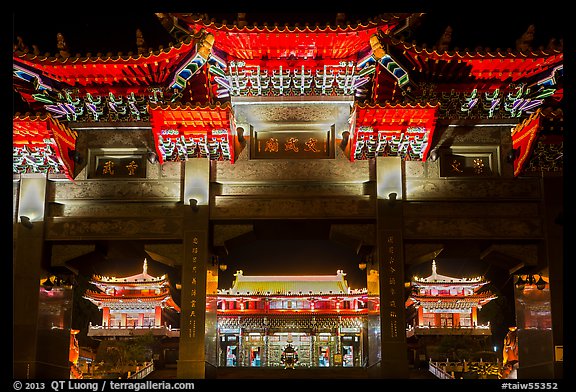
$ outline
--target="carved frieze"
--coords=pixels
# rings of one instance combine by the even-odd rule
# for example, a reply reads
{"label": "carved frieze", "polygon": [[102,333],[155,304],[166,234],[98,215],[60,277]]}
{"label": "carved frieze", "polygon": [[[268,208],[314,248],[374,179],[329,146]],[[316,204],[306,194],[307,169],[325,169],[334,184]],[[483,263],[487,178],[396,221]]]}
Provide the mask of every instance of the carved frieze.
{"label": "carved frieze", "polygon": [[303,198],[260,198],[216,196],[210,214],[212,219],[218,219],[285,218],[299,218],[303,219],[312,218],[372,218],[375,214],[375,201],[368,196],[341,198],[315,198],[311,199]]}
{"label": "carved frieze", "polygon": [[238,195],[243,196],[254,195],[287,196],[292,195],[296,197],[303,195],[310,197],[319,196],[360,196],[366,194],[368,185],[360,183],[346,183],[340,184],[336,183],[308,182],[288,182],[284,183],[274,182],[276,183],[254,184],[212,184],[212,190],[215,195]]}
{"label": "carved frieze", "polygon": [[48,199],[56,201],[69,199],[78,200],[137,200],[141,201],[148,200],[180,200],[180,187],[181,185],[179,180],[169,180],[157,181],[153,180],[133,181],[122,180],[88,181],[65,182],[51,183],[48,189]]}
{"label": "carved frieze", "polygon": [[479,217],[508,217],[516,219],[518,217],[537,217],[539,214],[539,204],[535,202],[518,203],[518,202],[509,203],[505,202],[479,203],[462,201],[449,203],[439,202],[417,202],[405,203],[403,212],[405,217],[420,217],[424,218],[433,217],[459,217],[473,219]]}
{"label": "carved frieze", "polygon": [[480,181],[465,179],[460,180],[443,178],[438,180],[430,179],[411,179],[406,181],[406,200],[431,199],[462,199],[466,198],[473,199],[500,199],[504,198],[517,199],[530,199],[540,197],[540,187],[537,179],[512,179],[508,180],[502,179],[490,179],[484,178]]}
{"label": "carved frieze", "polygon": [[85,217],[116,217],[120,216],[125,217],[175,217],[183,215],[178,202],[158,203],[140,203],[100,202],[96,203],[86,200],[84,201],[78,201],[62,203],[50,203],[48,206],[48,216],[55,217],[74,217],[78,218]]}
{"label": "carved frieze", "polygon": [[63,218],[52,218],[45,221],[45,236],[46,240],[85,240],[108,239],[120,240],[121,239],[146,239],[150,238],[161,239],[182,238],[182,220],[178,219],[162,218],[120,218],[114,219],[110,218],[106,219],[88,218],[74,220]]}
{"label": "carved frieze", "polygon": [[298,160],[279,159],[275,160],[243,160],[239,159],[232,165],[226,162],[217,162],[214,181],[223,183],[228,182],[246,182],[292,180],[306,181],[363,182],[370,180],[369,161],[360,161],[350,162],[348,158],[344,156],[342,151],[336,148],[336,159]]}
{"label": "carved frieze", "polygon": [[506,218],[483,218],[479,217],[472,219],[468,217],[464,218],[454,218],[446,217],[436,218],[432,217],[420,218],[411,217],[405,218],[404,225],[404,238],[408,239],[437,238],[465,239],[494,238],[522,238],[531,239],[543,237],[541,222],[538,218],[518,218],[514,219]]}

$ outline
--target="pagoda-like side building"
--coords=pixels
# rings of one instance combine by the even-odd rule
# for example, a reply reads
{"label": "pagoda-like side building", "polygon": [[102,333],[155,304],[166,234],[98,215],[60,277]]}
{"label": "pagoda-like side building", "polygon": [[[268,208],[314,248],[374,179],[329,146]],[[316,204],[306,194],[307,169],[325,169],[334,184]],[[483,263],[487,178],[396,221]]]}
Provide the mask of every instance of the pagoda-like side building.
{"label": "pagoda-like side building", "polygon": [[334,275],[282,276],[245,276],[241,270],[235,274],[233,286],[226,290],[219,290],[217,311],[218,329],[218,366],[235,367],[283,367],[282,355],[289,346],[295,348],[298,357],[295,367],[329,367],[333,366],[356,367],[362,366],[364,356],[367,352],[366,343],[367,289],[350,289],[341,269]]}
{"label": "pagoda-like side building", "polygon": [[[471,278],[457,278],[439,274],[437,272],[436,261],[432,262],[432,274],[425,278],[414,277],[411,283],[412,291],[406,302],[407,308],[413,305],[418,311],[408,329],[407,336],[431,334],[436,335],[460,333],[490,334],[490,325],[478,325],[477,316],[478,311],[484,305],[497,297],[487,290],[479,291],[489,282],[480,276]],[[473,332],[465,331],[473,328]]]}
{"label": "pagoda-like side building", "polygon": [[[490,323],[481,326],[478,322],[478,312],[485,304],[498,297],[483,287],[489,283],[484,277],[480,276],[469,278],[459,278],[438,274],[436,262],[432,261],[432,274],[424,278],[414,276],[411,282],[411,291],[406,302],[407,313],[414,315],[408,319],[407,338],[416,340],[426,337],[438,338],[447,335],[462,335],[487,337],[491,335]],[[423,339],[429,343],[435,339]]]}
{"label": "pagoda-like side building", "polygon": [[148,274],[147,269],[147,261],[145,258],[142,273],[122,278],[95,275],[90,282],[97,287],[100,291],[87,290],[84,297],[97,306],[102,312],[102,324],[98,326],[90,325],[88,333],[89,337],[123,337],[143,335],[151,332],[154,336],[179,337],[179,330],[174,328],[168,322],[171,318],[169,312],[180,312],[180,308],[172,298],[168,280],[166,275],[155,277]]}

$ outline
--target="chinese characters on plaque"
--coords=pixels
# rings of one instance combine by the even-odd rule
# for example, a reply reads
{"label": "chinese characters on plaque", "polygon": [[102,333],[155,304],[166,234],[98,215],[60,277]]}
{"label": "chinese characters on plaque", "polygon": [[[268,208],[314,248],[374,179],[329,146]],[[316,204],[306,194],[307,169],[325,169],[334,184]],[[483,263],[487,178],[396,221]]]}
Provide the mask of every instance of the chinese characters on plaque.
{"label": "chinese characters on plaque", "polygon": [[114,179],[119,178],[146,178],[146,166],[144,157],[141,155],[103,156],[96,156],[94,169],[91,173],[91,178],[110,178]]}
{"label": "chinese characters on plaque", "polygon": [[491,159],[490,155],[484,154],[447,154],[442,157],[441,166],[441,177],[448,177],[493,176],[494,174],[491,168]]}
{"label": "chinese characters on plaque", "polygon": [[329,131],[266,131],[254,132],[253,141],[251,148],[251,158],[278,159],[310,159],[334,158],[334,152],[332,146],[334,138],[334,133],[333,129]]}

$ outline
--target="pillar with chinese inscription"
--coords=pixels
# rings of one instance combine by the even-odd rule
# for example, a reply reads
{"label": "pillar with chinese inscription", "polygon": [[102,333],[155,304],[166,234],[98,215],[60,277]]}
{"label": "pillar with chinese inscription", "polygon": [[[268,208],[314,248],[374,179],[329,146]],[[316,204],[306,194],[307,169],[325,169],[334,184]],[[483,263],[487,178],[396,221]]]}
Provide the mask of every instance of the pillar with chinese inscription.
{"label": "pillar with chinese inscription", "polygon": [[403,238],[402,230],[403,224],[402,201],[403,197],[402,186],[402,161],[400,157],[376,157],[377,197],[377,257],[379,280],[380,323],[380,342],[381,358],[379,366],[379,376],[383,378],[408,378],[408,370],[407,347],[405,328],[404,290],[404,271]]}
{"label": "pillar with chinese inscription", "polygon": [[[210,366],[210,361],[214,359],[207,347],[211,347],[206,341],[211,341],[211,337],[206,335],[213,333],[204,325],[210,325],[210,307],[207,298],[207,292],[211,284],[208,277],[217,274],[212,266],[208,266],[208,240],[209,218],[208,191],[209,186],[210,160],[199,158],[186,161],[184,165],[185,172],[184,176],[183,231],[184,253],[182,269],[181,294],[181,327],[179,347],[179,358],[177,364],[177,378],[200,379],[206,378],[206,371]],[[217,330],[213,328],[214,336]]]}

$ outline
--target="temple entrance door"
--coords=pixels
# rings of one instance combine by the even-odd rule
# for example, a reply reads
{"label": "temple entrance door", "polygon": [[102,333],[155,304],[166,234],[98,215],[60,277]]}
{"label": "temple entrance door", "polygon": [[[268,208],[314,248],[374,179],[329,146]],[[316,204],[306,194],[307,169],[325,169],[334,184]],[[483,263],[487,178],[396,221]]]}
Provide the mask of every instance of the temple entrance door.
{"label": "temple entrance door", "polygon": [[253,367],[259,367],[261,366],[261,362],[260,347],[251,347],[250,350],[250,366]]}
{"label": "temple entrance door", "polygon": [[226,347],[226,366],[229,367],[236,367],[237,365],[237,355],[238,351],[236,345],[231,345]]}
{"label": "temple entrance door", "polygon": [[330,351],[329,346],[320,346],[319,349],[320,350],[319,357],[319,367],[329,367],[330,365]]}
{"label": "temple entrance door", "polygon": [[343,353],[343,367],[353,367],[354,365],[354,355],[353,346],[349,345],[345,345],[342,347]]}

